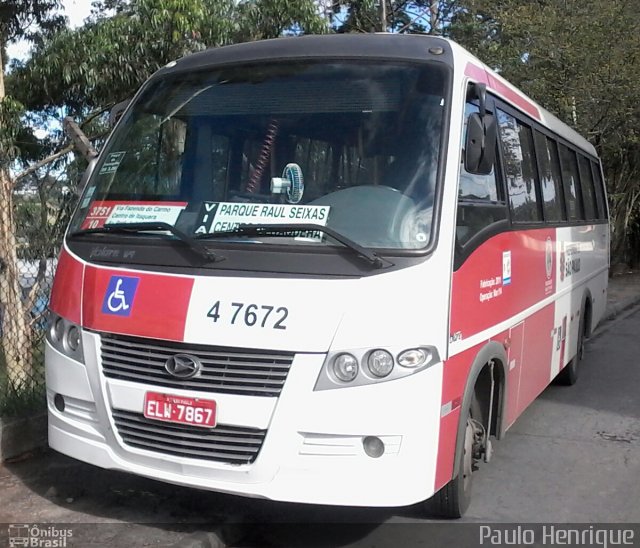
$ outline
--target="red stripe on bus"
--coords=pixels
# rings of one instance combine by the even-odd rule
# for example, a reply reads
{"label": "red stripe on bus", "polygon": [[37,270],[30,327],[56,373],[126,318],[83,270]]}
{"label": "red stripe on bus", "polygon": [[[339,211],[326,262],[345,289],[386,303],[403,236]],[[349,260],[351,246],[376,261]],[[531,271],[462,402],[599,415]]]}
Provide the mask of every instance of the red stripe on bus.
{"label": "red stripe on bus", "polygon": [[[183,341],[189,303],[194,282],[193,278],[109,269],[100,269],[88,266],[85,273],[83,317],[85,327],[99,331],[178,341]],[[130,308],[127,315],[120,315],[109,312],[105,305],[108,290],[113,286],[112,278],[138,278],[135,290],[128,292],[127,297]]]}
{"label": "red stripe on bus", "polygon": [[540,112],[537,106],[526,98],[482,68],[472,63],[467,63],[465,70],[465,75],[479,82],[486,84],[488,88],[494,91],[513,104],[537,120],[541,120]]}
{"label": "red stripe on bus", "polygon": [[51,293],[49,305],[50,310],[62,317],[77,324],[81,323],[82,286],[84,271],[84,264],[76,260],[64,248],[60,254]]}

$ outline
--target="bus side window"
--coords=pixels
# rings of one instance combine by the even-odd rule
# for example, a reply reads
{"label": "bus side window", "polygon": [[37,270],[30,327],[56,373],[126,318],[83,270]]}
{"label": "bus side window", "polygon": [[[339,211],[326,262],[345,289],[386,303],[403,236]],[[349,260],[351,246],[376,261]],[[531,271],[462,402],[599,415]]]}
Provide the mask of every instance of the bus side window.
{"label": "bus side window", "polygon": [[534,136],[540,176],[542,195],[542,202],[545,220],[549,222],[562,222],[565,218],[562,182],[560,166],[557,148],[555,141],[539,132],[535,131]]}
{"label": "bus side window", "polygon": [[598,209],[598,219],[603,220],[607,220],[607,212],[605,190],[599,163],[591,161],[592,172],[596,191],[596,198]]}
{"label": "bus side window", "polygon": [[[497,221],[506,219],[506,214],[504,204],[501,200],[495,166],[488,175],[480,175],[467,172],[464,166],[464,154],[462,154],[459,177],[457,218],[456,229],[456,237],[458,245],[464,245],[478,232]],[[468,102],[465,106],[465,129],[462,142],[464,147],[466,132],[466,125],[470,114],[479,110],[477,106]]]}
{"label": "bus side window", "polygon": [[584,155],[579,155],[579,167],[585,213],[585,218],[588,220],[596,220],[598,217],[596,198],[593,179],[589,160]]}
{"label": "bus side window", "polygon": [[560,155],[562,171],[563,176],[568,217],[572,221],[584,219],[581,198],[579,191],[579,181],[577,161],[575,152],[564,145],[560,144]]}
{"label": "bus side window", "polygon": [[538,203],[534,149],[531,128],[522,124],[512,116],[498,109],[498,121],[502,153],[512,219],[515,223],[528,223],[541,221],[540,209]]}

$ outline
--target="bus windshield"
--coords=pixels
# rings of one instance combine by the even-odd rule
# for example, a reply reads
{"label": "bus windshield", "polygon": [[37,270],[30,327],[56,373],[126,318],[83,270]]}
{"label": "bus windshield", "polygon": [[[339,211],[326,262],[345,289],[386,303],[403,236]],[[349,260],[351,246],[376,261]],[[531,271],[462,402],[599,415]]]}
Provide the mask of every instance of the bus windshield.
{"label": "bus windshield", "polygon": [[[90,179],[72,225],[72,230],[96,229],[111,224],[155,222],[168,223],[190,236],[213,237],[222,243],[227,235],[236,243],[316,246],[331,243],[324,232],[309,230],[309,225],[328,227],[364,247],[394,251],[425,248],[432,239],[432,216],[444,118],[446,69],[442,65],[380,62],[328,61],[322,62],[266,63],[169,74],[150,81],[117,128]],[[268,225],[291,225],[291,231],[267,231],[251,238],[238,238],[239,226]]]}

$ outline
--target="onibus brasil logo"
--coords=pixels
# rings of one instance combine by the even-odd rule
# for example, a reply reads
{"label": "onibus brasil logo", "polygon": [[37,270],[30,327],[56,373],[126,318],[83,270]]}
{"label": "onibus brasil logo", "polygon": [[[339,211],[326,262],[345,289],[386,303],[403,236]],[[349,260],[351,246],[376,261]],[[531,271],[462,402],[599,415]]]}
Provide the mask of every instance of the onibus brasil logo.
{"label": "onibus brasil logo", "polygon": [[69,540],[73,535],[72,530],[53,525],[35,524],[12,524],[8,526],[9,548],[20,547],[47,548],[63,548],[71,546]]}

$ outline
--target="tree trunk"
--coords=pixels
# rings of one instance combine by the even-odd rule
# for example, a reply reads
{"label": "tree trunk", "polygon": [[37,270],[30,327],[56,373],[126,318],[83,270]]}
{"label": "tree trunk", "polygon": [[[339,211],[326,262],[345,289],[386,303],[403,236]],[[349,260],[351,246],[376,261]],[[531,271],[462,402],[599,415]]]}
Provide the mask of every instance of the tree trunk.
{"label": "tree trunk", "polygon": [[[0,305],[2,309],[2,343],[8,380],[14,389],[29,388],[33,379],[32,374],[33,362],[32,335],[27,312],[24,307],[19,275],[16,239],[16,230],[13,206],[13,183],[9,171],[5,165],[0,164]],[[0,104],[4,101],[5,95],[2,49],[0,46]]]}
{"label": "tree trunk", "polygon": [[3,42],[0,42],[0,103],[4,99],[5,95],[4,76],[4,62],[2,54],[3,49],[5,45]]}

